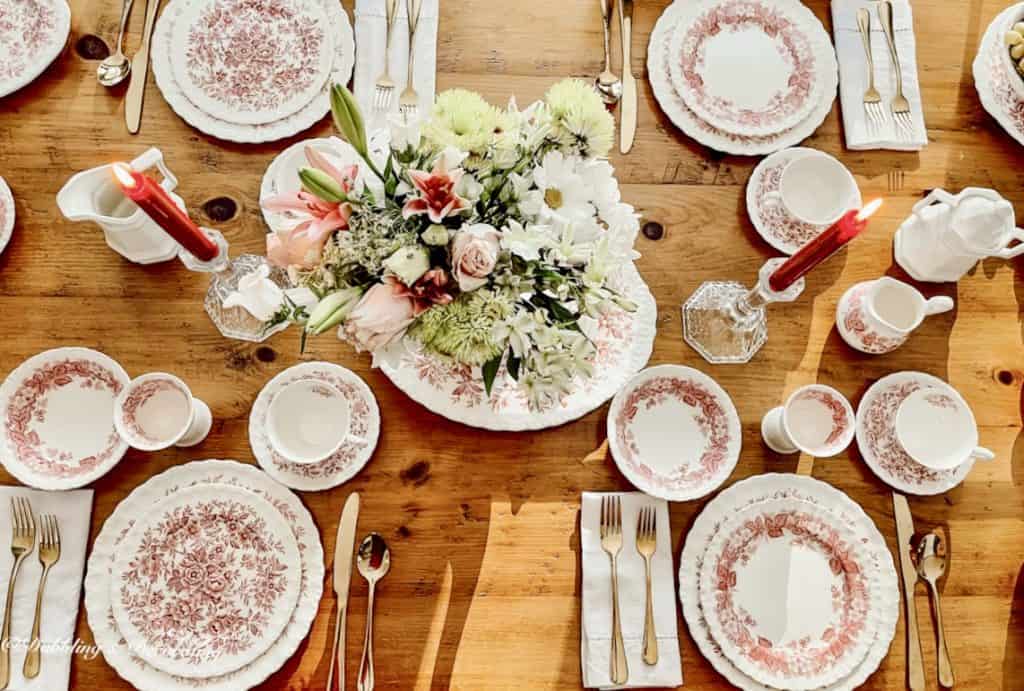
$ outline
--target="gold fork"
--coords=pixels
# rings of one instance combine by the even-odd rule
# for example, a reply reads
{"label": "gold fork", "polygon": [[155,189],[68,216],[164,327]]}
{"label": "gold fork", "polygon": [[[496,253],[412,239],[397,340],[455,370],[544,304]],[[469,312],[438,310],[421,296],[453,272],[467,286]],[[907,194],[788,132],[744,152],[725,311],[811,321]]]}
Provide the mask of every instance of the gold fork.
{"label": "gold fork", "polygon": [[628,671],[622,635],[618,601],[617,558],[622,546],[621,513],[621,502],[619,496],[607,496],[602,498],[600,532],[602,549],[609,555],[611,562],[612,600],[612,622],[613,634],[611,647],[610,672],[612,682],[617,685],[625,684],[628,679]]}
{"label": "gold fork", "polygon": [[419,107],[419,98],[413,86],[414,78],[415,37],[418,26],[422,4],[422,0],[406,0],[408,20],[409,40],[408,72],[406,83],[406,87],[401,94],[399,102],[400,111],[406,121],[417,118]]}
{"label": "gold fork", "polygon": [[651,561],[657,547],[657,531],[656,512],[654,507],[645,507],[638,513],[636,543],[637,552],[644,558],[646,578],[646,606],[645,625],[643,643],[643,661],[650,666],[658,663],[658,648],[657,639],[653,616]]}
{"label": "gold fork", "polygon": [[59,560],[61,552],[61,541],[58,522],[56,516],[49,514],[41,514],[40,518],[40,537],[38,557],[43,569],[38,586],[31,640],[23,666],[23,676],[28,679],[35,678],[40,673],[41,659],[41,649],[40,632],[42,603],[48,574],[52,566]]}
{"label": "gold fork", "polygon": [[880,94],[875,85],[875,72],[871,48],[870,29],[871,31],[870,12],[865,8],[860,8],[857,13],[858,26],[864,47],[867,62],[869,81],[868,87],[863,96],[863,104],[870,130],[876,131],[881,128],[885,121],[885,113],[881,103],[882,99]]}
{"label": "gold fork", "polygon": [[12,535],[11,550],[15,560],[12,569],[8,589],[2,631],[0,638],[0,690],[7,688],[10,680],[10,633],[13,598],[17,576],[23,561],[33,550],[35,543],[35,524],[31,506],[25,497],[15,497],[11,499],[12,523]]}
{"label": "gold fork", "polygon": [[397,0],[385,0],[387,24],[384,55],[384,68],[382,73],[377,79],[375,84],[374,111],[389,111],[391,100],[395,87],[395,83],[391,77],[389,71],[390,43],[396,14]]}
{"label": "gold fork", "polygon": [[890,107],[894,120],[897,125],[897,134],[901,139],[908,140],[912,138],[913,128],[910,105],[903,93],[903,83],[900,62],[894,40],[894,33],[891,3],[886,0],[878,4],[877,11],[883,27],[896,76],[896,93],[891,102]]}

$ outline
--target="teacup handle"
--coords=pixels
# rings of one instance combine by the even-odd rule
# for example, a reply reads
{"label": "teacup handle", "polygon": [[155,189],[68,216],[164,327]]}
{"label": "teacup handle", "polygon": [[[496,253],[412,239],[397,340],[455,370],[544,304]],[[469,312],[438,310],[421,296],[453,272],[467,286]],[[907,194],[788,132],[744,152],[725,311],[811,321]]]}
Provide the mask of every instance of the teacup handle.
{"label": "teacup handle", "polygon": [[1024,230],[1018,228],[1014,228],[1010,236],[1011,240],[1017,240],[1019,243],[1011,247],[1007,247],[1001,250],[997,254],[998,257],[1004,259],[1011,259],[1024,253]]}
{"label": "teacup handle", "polygon": [[949,312],[954,308],[955,304],[954,300],[947,296],[936,296],[926,301],[926,315],[931,316]]}
{"label": "teacup handle", "polygon": [[988,449],[983,447],[976,447],[971,453],[971,458],[980,461],[990,461],[995,459],[996,457],[995,453]]}

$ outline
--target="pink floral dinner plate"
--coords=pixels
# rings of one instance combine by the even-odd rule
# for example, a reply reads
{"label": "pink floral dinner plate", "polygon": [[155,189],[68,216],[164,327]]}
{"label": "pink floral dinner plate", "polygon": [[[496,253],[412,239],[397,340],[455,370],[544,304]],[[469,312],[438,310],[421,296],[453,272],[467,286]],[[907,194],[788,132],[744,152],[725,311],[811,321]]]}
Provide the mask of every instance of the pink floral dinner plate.
{"label": "pink floral dinner plate", "polygon": [[883,482],[900,491],[916,495],[934,495],[943,493],[959,485],[974,466],[974,459],[968,457],[961,465],[949,470],[934,470],[917,463],[902,448],[896,436],[896,417],[901,403],[909,396],[920,389],[932,387],[945,389],[948,385],[939,378],[921,372],[898,372],[881,379],[871,386],[862,398],[857,413],[857,441],[862,457],[869,467]]}
{"label": "pink floral dinner plate", "polygon": [[[341,485],[355,476],[371,459],[380,435],[380,411],[372,391],[359,376],[343,367],[331,363],[313,362],[298,365],[281,372],[262,389],[250,413],[249,424],[250,445],[259,464],[274,479],[291,488],[303,491],[322,491]],[[340,390],[349,404],[351,417],[349,434],[355,439],[346,440],[332,456],[320,463],[304,464],[290,462],[274,450],[268,437],[267,418],[271,401],[280,390],[292,383],[305,380],[322,381]]]}
{"label": "pink floral dinner plate", "polygon": [[0,176],[0,254],[4,251],[12,236],[15,222],[15,207],[13,195],[9,187],[4,179]]}
{"label": "pink floral dinner plate", "polygon": [[766,685],[793,690],[809,690],[830,684],[848,675],[865,657],[874,638],[876,622],[871,615],[870,560],[857,535],[832,512],[792,498],[764,501],[732,514],[719,528],[706,551],[699,583],[701,608],[712,635],[728,658],[742,671]]}
{"label": "pink floral dinner plate", "polygon": [[878,617],[875,631],[866,656],[844,677],[822,687],[822,691],[851,691],[864,683],[887,654],[896,629],[900,604],[899,587],[894,564],[886,542],[869,516],[846,495],[828,484],[805,476],[775,473],[755,476],[736,483],[715,496],[697,517],[687,534],[679,564],[679,595],[684,616],[690,631],[702,654],[731,684],[745,691],[774,691],[770,687],[746,674],[736,666],[713,637],[700,602],[701,573],[709,561],[705,558],[710,544],[732,515],[768,501],[791,500],[832,513],[839,523],[850,528],[863,546],[870,580],[871,617]]}
{"label": "pink floral dinner plate", "polygon": [[1010,80],[1004,54],[1006,48],[1003,42],[1003,29],[1010,20],[1010,15],[1020,10],[1022,4],[1018,3],[1004,10],[988,27],[982,39],[972,67],[975,84],[982,105],[1017,142],[1024,145],[1024,104]]}
{"label": "pink floral dinner plate", "polygon": [[50,350],[32,357],[12,372],[0,387],[0,403],[3,413],[3,430],[0,442],[0,461],[11,474],[25,484],[42,489],[63,490],[84,486],[104,475],[120,461],[128,447],[115,429],[113,420],[114,400],[129,381],[128,375],[118,363],[102,353],[90,349],[73,347]]}
{"label": "pink floral dinner plate", "polygon": [[688,107],[701,119],[719,129],[741,135],[760,136],[775,134],[795,126],[809,115],[820,98],[826,64],[819,64],[820,42],[829,40],[816,16],[795,0],[705,0],[689,4],[680,16],[671,40],[671,74],[676,88]]}
{"label": "pink floral dinner plate", "polygon": [[[790,255],[823,232],[829,226],[809,224],[792,217],[782,204],[768,206],[764,201],[769,194],[778,191],[783,171],[790,162],[798,158],[812,153],[822,155],[821,151],[800,147],[782,150],[763,159],[754,170],[747,183],[746,202],[749,218],[760,236],[770,245],[782,253]],[[863,204],[859,189],[849,204],[849,208],[858,208]]]}
{"label": "pink floral dinner plate", "polygon": [[300,593],[301,573],[298,544],[284,517],[265,499],[247,489],[206,484],[167,497],[141,515],[121,543],[112,567],[110,584],[112,607],[118,628],[131,650],[152,666],[173,675],[194,678],[215,677],[235,671],[253,662],[273,644],[284,630],[292,616]]}
{"label": "pink floral dinner plate", "polygon": [[[231,461],[210,460],[176,466],[148,480],[134,490],[114,510],[96,537],[89,558],[85,584],[85,606],[90,628],[107,662],[126,680],[141,691],[243,691],[261,683],[284,664],[305,640],[316,615],[323,590],[324,565],[323,552],[316,525],[298,497],[254,466]],[[286,628],[269,649],[248,665],[223,676],[200,679],[172,676],[149,665],[131,650],[118,628],[111,606],[111,571],[115,557],[137,518],[166,497],[205,486],[241,488],[254,493],[268,501],[287,523],[298,545],[302,575],[297,605]]]}
{"label": "pink floral dinner plate", "polygon": [[719,487],[731,474],[739,458],[742,440],[742,430],[738,414],[728,394],[710,377],[699,371],[685,366],[665,365],[649,368],[639,373],[615,396],[608,415],[607,430],[611,452],[619,468],[631,483],[648,494],[671,501],[685,501],[702,497]]}
{"label": "pink floral dinner plate", "polygon": [[64,48],[70,31],[70,8],[65,0],[4,0],[0,5],[0,99],[32,82],[54,61]]}

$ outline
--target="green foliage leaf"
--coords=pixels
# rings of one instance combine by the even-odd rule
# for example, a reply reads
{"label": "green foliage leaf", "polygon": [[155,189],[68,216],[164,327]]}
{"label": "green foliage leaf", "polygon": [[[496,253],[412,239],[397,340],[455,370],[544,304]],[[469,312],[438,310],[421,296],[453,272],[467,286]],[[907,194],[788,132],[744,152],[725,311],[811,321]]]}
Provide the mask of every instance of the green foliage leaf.
{"label": "green foliage leaf", "polygon": [[482,372],[484,380],[485,388],[487,395],[490,396],[492,391],[494,382],[501,364],[504,353],[502,353],[484,364],[482,368]]}

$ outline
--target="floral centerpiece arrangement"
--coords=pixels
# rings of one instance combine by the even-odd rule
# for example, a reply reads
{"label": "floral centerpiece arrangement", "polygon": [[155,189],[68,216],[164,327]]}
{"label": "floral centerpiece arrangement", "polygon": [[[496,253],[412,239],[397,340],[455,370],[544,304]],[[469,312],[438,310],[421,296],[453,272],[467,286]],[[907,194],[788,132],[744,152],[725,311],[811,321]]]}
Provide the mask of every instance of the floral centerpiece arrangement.
{"label": "floral centerpiece arrangement", "polygon": [[313,148],[305,150],[309,166],[298,172],[304,189],[264,200],[264,209],[298,219],[293,227],[268,234],[269,262],[286,269],[294,285],[311,290],[320,302],[308,310],[290,304],[277,318],[302,322],[308,335],[318,335],[336,327],[341,338],[376,356],[401,339],[414,339],[431,352],[480,369],[488,394],[500,370],[517,382],[533,409],[541,409],[571,392],[575,378],[593,376],[597,319],[611,310],[635,310],[618,283],[619,270],[638,256],[632,248],[640,225],[633,207],[622,202],[612,166],[604,159],[613,144],[614,122],[591,85],[570,79],[554,85],[542,100],[521,111],[513,99],[505,110],[493,107],[477,94],[457,89],[440,94],[429,119],[421,123],[391,118],[388,150],[371,152],[363,119],[352,94],[340,85],[332,89],[332,111],[336,126],[355,154],[341,166]]}

